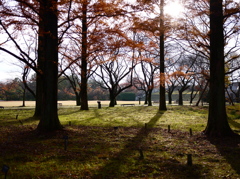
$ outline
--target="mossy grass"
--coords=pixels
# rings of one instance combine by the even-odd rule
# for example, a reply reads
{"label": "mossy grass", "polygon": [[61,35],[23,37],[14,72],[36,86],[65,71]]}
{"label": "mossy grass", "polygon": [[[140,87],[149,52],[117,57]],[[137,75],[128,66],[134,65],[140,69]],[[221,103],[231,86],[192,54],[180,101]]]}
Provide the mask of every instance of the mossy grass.
{"label": "mossy grass", "polygon": [[[123,107],[118,106],[113,108],[105,107],[99,109],[92,107],[87,111],[80,111],[79,107],[59,108],[59,118],[65,130],[39,135],[35,130],[39,120],[32,118],[34,110],[29,109],[20,111],[15,109],[0,110],[0,150],[1,154],[0,165],[6,164],[10,167],[7,178],[98,178],[195,178],[240,178],[240,154],[240,139],[208,139],[200,133],[205,129],[207,121],[207,107],[181,106],[168,106],[168,111],[158,111],[158,106],[148,107],[147,106]],[[230,125],[237,134],[240,131],[239,112],[239,106],[228,106],[228,114]],[[187,165],[187,157],[188,153],[192,155],[193,163],[192,167]],[[64,147],[64,136],[68,136],[67,151]],[[188,135],[191,127],[193,135]],[[171,130],[167,132],[170,124]]]}

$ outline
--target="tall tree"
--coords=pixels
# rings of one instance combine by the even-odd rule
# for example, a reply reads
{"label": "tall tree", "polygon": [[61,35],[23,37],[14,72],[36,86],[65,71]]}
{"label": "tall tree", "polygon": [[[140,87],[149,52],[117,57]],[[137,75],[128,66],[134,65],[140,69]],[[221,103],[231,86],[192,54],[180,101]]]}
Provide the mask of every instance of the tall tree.
{"label": "tall tree", "polygon": [[[58,129],[62,129],[57,114],[57,88],[58,66],[58,46],[61,42],[63,36],[69,28],[69,23],[65,23],[61,19],[61,23],[58,27],[58,14],[65,12],[70,12],[69,8],[65,8],[68,10],[63,11],[64,7],[58,12],[58,4],[57,0],[34,0],[30,1],[16,0],[13,2],[1,1],[1,8],[4,10],[0,12],[4,19],[0,23],[9,38],[13,45],[17,48],[19,55],[14,54],[8,49],[0,47],[1,50],[23,62],[37,73],[36,107],[41,110],[35,110],[36,117],[40,115],[40,122],[38,126],[38,131],[49,131]],[[19,37],[14,34],[16,32],[21,33],[26,31],[29,35],[29,27],[38,33],[37,46],[37,58],[38,60],[37,65],[35,59],[30,57],[19,44],[16,39]],[[58,28],[63,27],[61,30],[60,38],[58,38]],[[58,3],[63,5],[66,1],[62,1]],[[67,17],[63,15],[62,17]],[[10,27],[13,26],[13,29]]]}
{"label": "tall tree", "polygon": [[224,39],[223,30],[224,32],[223,25],[223,11],[222,0],[210,0],[210,93],[209,110],[208,121],[207,126],[204,132],[207,136],[229,136],[234,134],[230,127],[228,123],[226,111],[225,100],[225,79],[224,56]]}
{"label": "tall tree", "polygon": [[[77,0],[72,3],[73,9],[71,12],[71,19],[73,19],[73,23],[67,37],[65,39],[67,43],[63,43],[67,46],[65,51],[68,53],[63,53],[66,58],[66,61],[74,61],[74,59],[80,59],[75,62],[80,67],[81,82],[80,86],[81,94],[81,105],[80,110],[88,110],[87,85],[88,78],[91,76],[90,72],[94,71],[94,63],[96,59],[100,52],[106,51],[113,38],[108,39],[105,37],[111,37],[105,34],[118,34],[121,28],[120,22],[126,21],[123,17],[127,12],[125,7],[124,1],[115,1],[111,0],[109,1],[103,0],[99,1],[91,0]],[[71,45],[67,44],[71,43]]]}
{"label": "tall tree", "polygon": [[[165,16],[164,10],[165,8],[165,4],[170,3],[170,1],[166,2],[164,1],[166,0],[157,0],[159,1],[151,0],[147,1],[143,0],[137,0],[143,7],[145,11],[146,11],[153,16],[150,16],[155,18],[153,18],[145,17],[145,19],[140,17],[139,19],[135,18],[135,28],[146,32],[149,34],[152,33],[150,38],[151,40],[150,46],[156,43],[154,48],[153,46],[153,48],[157,53],[155,57],[158,58],[159,62],[160,70],[160,80],[159,97],[160,95],[159,104],[159,110],[167,110],[166,103],[166,99],[165,95],[166,91],[165,83],[166,83],[165,65],[166,49],[165,50],[166,43],[165,43],[167,38],[171,39],[173,38],[168,38],[173,34],[169,32],[173,30],[172,25],[170,22],[171,20],[171,16]],[[157,38],[157,40],[154,39]]]}
{"label": "tall tree", "polygon": [[42,70],[43,70],[41,74],[42,82],[43,89],[41,94],[42,100],[42,112],[40,121],[37,128],[40,131],[50,131],[57,130],[62,128],[58,116],[57,101],[57,97],[58,87],[57,89],[58,81],[58,15],[57,0],[41,0],[40,3],[39,17],[40,15],[39,23],[42,24],[43,28],[39,35],[41,39],[40,44],[43,49],[42,54],[43,52],[42,66],[43,64]]}
{"label": "tall tree", "polygon": [[165,27],[164,22],[165,24],[164,17],[164,0],[160,0],[160,92],[159,110],[167,110],[166,104],[165,93],[166,92],[165,85],[165,52],[164,48],[165,36],[164,37],[165,31]]}
{"label": "tall tree", "polygon": [[[43,71],[44,61],[44,49],[45,51],[44,47],[45,43],[44,42],[45,39],[43,34],[45,33],[44,28],[44,22],[41,16],[43,15],[43,10],[44,12],[43,6],[44,5],[40,4],[39,13],[38,30],[38,42],[37,57],[38,55],[37,62],[37,70],[39,71]],[[43,79],[41,75],[42,75],[41,73],[37,73],[36,76],[36,97],[35,110],[34,117],[36,117],[40,118],[42,115],[42,99],[43,85]]]}
{"label": "tall tree", "polygon": [[84,0],[82,4],[82,46],[81,63],[81,83],[80,87],[81,91],[81,110],[88,110],[88,106],[87,89],[87,53],[88,53],[87,51],[88,47],[87,42],[88,44],[87,35],[88,28],[87,17],[87,13],[88,3],[90,3],[86,0]]}

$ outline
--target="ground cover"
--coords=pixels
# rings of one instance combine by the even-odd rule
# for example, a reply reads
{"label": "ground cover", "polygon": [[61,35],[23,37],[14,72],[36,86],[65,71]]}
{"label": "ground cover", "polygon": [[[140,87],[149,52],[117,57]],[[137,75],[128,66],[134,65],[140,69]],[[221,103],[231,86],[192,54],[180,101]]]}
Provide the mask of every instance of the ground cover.
{"label": "ground cover", "polygon": [[[35,130],[38,121],[31,117],[33,114],[33,109],[8,109],[0,110],[0,165],[6,165],[10,167],[6,178],[45,178],[151,178],[231,178],[235,179],[240,178],[240,138],[216,139],[208,139],[200,133],[205,128],[207,117],[207,107],[180,106],[168,106],[168,110],[158,112],[158,107],[136,106],[121,107],[119,106],[112,108],[105,107],[101,109],[92,106],[89,111],[79,111],[79,107],[59,107],[59,118],[64,126],[64,130],[46,134],[38,134]],[[229,106],[228,110],[229,122],[236,133],[240,134],[240,117],[239,106]],[[188,154],[192,155],[192,165],[187,165],[187,159]],[[192,136],[190,133],[191,128]]]}

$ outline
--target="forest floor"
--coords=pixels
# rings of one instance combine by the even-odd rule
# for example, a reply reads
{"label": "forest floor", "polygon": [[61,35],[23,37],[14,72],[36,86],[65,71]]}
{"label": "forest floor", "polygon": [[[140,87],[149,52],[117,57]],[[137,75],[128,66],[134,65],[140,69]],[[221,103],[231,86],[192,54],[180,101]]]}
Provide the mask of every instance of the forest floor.
{"label": "forest floor", "polygon": [[[0,110],[0,165],[9,167],[7,178],[18,179],[45,178],[88,178],[103,179],[148,178],[170,179],[227,178],[236,179],[240,178],[240,138],[225,138],[209,139],[200,132],[206,127],[207,107],[184,107],[172,106],[165,112],[157,110],[157,107],[137,106],[136,107],[92,108],[88,111],[81,111],[77,108],[59,108],[59,117],[64,127],[64,130],[54,132],[40,135],[35,131],[38,121],[32,118],[33,110],[27,109],[18,110],[12,109]],[[228,109],[229,122],[233,130],[239,134],[240,130],[239,105]],[[4,178],[4,172],[5,168],[3,166],[0,178]],[[187,160],[188,158],[192,158],[192,163]]]}

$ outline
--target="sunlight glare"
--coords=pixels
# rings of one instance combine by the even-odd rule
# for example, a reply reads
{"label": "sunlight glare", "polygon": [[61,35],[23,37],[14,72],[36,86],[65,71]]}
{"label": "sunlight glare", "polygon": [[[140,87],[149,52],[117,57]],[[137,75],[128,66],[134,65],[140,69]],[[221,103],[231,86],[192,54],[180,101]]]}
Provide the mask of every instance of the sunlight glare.
{"label": "sunlight glare", "polygon": [[183,14],[184,8],[182,4],[176,1],[172,1],[172,2],[167,3],[164,10],[165,14],[166,14],[174,18],[177,18],[182,16]]}

